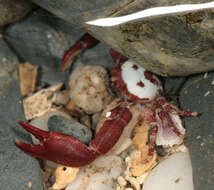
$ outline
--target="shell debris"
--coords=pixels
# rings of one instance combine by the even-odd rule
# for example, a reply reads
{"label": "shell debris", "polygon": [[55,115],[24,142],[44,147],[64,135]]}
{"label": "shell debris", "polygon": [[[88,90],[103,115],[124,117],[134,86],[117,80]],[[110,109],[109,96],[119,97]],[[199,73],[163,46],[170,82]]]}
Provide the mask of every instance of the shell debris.
{"label": "shell debris", "polygon": [[35,90],[37,74],[38,74],[38,66],[34,66],[28,62],[27,62],[23,64],[19,64],[19,74],[20,88],[22,96],[24,96],[28,94],[33,93]]}
{"label": "shell debris", "polygon": [[134,129],[134,133],[133,142],[136,146],[136,150],[133,151],[130,156],[130,162],[131,172],[133,176],[140,176],[147,171],[151,170],[154,165],[156,165],[156,161],[157,155],[158,154],[154,153],[151,159],[147,162],[148,161],[145,162],[148,156],[149,147],[148,144],[148,135],[150,126],[149,125],[147,122],[140,120],[139,121],[137,125]]}
{"label": "shell debris", "polygon": [[37,117],[41,116],[46,113],[51,111],[57,106],[54,106],[54,101],[55,99],[54,94],[61,89],[62,85],[63,85],[62,83],[58,83],[58,84],[48,87],[50,88],[43,89],[34,94],[23,99],[23,104],[25,116],[27,120],[30,120]]}
{"label": "shell debris", "polygon": [[53,186],[51,187],[55,190],[63,189],[64,188],[69,184],[75,179],[78,172],[79,172],[79,168],[63,166],[64,165],[59,165],[56,170],[55,173],[56,180]]}

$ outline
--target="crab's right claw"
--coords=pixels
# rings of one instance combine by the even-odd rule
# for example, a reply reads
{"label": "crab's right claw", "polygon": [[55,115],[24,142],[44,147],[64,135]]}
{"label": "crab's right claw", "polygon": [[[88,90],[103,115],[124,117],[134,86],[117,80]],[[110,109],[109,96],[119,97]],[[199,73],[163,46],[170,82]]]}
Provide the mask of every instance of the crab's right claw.
{"label": "crab's right claw", "polygon": [[40,144],[38,145],[34,145],[28,144],[18,141],[15,142],[16,146],[26,153],[35,157],[48,160],[64,165],[72,167],[78,167],[86,165],[92,162],[97,156],[97,154],[92,150],[87,147],[87,146],[77,139],[71,136],[64,134],[44,131],[24,122],[19,122],[20,125],[26,130],[32,134],[38,139],[40,140]]}

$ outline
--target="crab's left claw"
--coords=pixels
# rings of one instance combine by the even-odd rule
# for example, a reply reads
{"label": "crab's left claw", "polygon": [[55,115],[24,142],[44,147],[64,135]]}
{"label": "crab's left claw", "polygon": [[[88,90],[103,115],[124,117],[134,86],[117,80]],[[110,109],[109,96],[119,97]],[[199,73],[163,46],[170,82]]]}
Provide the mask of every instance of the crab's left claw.
{"label": "crab's left claw", "polygon": [[26,130],[32,134],[41,141],[39,145],[34,145],[28,144],[18,141],[15,142],[16,146],[26,153],[36,157],[39,158],[53,161],[63,165],[74,167],[78,167],[86,165],[90,163],[97,157],[97,153],[94,151],[77,139],[69,135],[54,132],[50,132],[44,131],[24,122],[19,122],[20,125]]}
{"label": "crab's left claw", "polygon": [[65,53],[62,62],[62,71],[63,71],[69,68],[71,65],[75,57],[81,53],[83,51],[88,48],[90,48],[96,45],[99,41],[90,35],[91,34],[86,33]]}

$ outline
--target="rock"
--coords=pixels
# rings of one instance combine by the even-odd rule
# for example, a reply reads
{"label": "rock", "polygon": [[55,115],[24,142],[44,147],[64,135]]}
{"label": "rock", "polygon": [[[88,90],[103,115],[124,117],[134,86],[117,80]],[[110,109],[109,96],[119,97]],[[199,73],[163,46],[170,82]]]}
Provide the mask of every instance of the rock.
{"label": "rock", "polygon": [[0,26],[3,26],[8,24],[11,23],[15,22],[21,19],[31,10],[33,6],[31,2],[23,0],[1,0],[0,3]]}
{"label": "rock", "polygon": [[51,67],[53,71],[59,69],[58,61],[59,61],[63,55],[65,50],[69,48],[68,42],[64,33],[56,30],[53,24],[53,19],[48,19],[52,16],[45,12],[39,11],[41,12],[34,12],[30,14],[27,18],[22,21],[9,26],[6,30],[4,36],[21,58],[23,60],[28,61],[34,64],[42,66],[43,70],[47,70]]}
{"label": "rock", "polygon": [[172,155],[167,158],[159,163],[151,172],[146,179],[144,184],[142,190],[158,190],[156,189],[163,190],[190,190],[194,190],[192,176],[192,170],[190,158],[188,153],[179,152]]}
{"label": "rock", "polygon": [[212,72],[207,75],[198,75],[190,77],[184,85],[180,93],[180,102],[182,109],[186,110],[197,111],[200,115],[197,117],[186,117],[184,120],[187,133],[186,143],[189,149],[191,157],[193,168],[193,173],[195,188],[195,190],[202,190],[200,189],[212,190],[214,185],[214,148],[214,132],[213,127],[214,119],[213,114],[214,116],[214,85],[214,72]]}
{"label": "rock", "polygon": [[168,98],[168,100],[178,102],[178,98],[180,90],[185,82],[186,80],[186,78],[184,77],[163,77],[163,84],[164,92],[164,96]]}
{"label": "rock", "polygon": [[113,27],[104,27],[88,26],[85,22],[99,18],[112,17],[130,14],[148,8],[161,6],[178,5],[184,3],[200,3],[207,2],[207,0],[189,0],[181,1],[177,0],[172,2],[171,0],[159,1],[140,1],[116,0],[101,1],[97,0],[93,3],[82,0],[77,1],[73,0],[70,1],[64,0],[59,1],[55,0],[31,0],[35,3],[56,15],[71,23],[75,26],[83,28],[99,40],[145,67],[146,69],[163,76],[183,76],[201,72],[214,70],[213,57],[213,46],[214,42],[213,25],[213,11],[209,10],[185,14],[179,15],[167,16],[158,18],[154,18]]}
{"label": "rock", "polygon": [[80,168],[80,170],[75,179],[75,180],[70,183],[66,188],[66,190],[78,190],[76,189],[87,190],[115,190],[116,186],[117,178],[120,176],[124,169],[124,163],[122,159],[120,157],[111,155],[112,156],[103,155],[105,156],[101,156],[94,161],[93,163],[88,166]]}
{"label": "rock", "polygon": [[70,135],[78,139],[84,143],[86,144],[90,142],[92,138],[92,134],[91,130],[87,127],[77,122],[75,122],[71,120],[59,115],[55,115],[55,116],[50,117],[48,121],[48,126],[50,131],[53,131]]}
{"label": "rock", "polygon": [[[29,189],[30,185],[32,190],[42,190],[43,188],[42,178],[40,168],[38,161],[34,158],[27,155],[22,152],[13,144],[16,139],[20,139],[26,142],[30,143],[30,136],[19,126],[18,126],[17,122],[24,119],[23,109],[21,103],[21,95],[19,91],[19,85],[16,79],[15,73],[17,74],[16,70],[17,70],[16,66],[18,61],[14,54],[11,52],[3,41],[1,41],[0,46],[0,54],[8,60],[6,65],[0,68],[4,68],[5,75],[7,79],[7,85],[0,89],[0,101],[1,109],[0,116],[1,120],[0,127],[0,169],[1,173],[0,178],[1,189],[8,190],[15,189],[24,190]],[[12,75],[8,75],[8,71],[11,71]],[[5,53],[5,55],[2,54]]]}
{"label": "rock", "polygon": [[[32,125],[40,129],[47,131],[49,131],[48,124],[49,119],[53,116],[57,116],[55,115],[61,116],[68,119],[72,119],[71,116],[62,110],[58,109],[55,109],[55,110],[48,112],[39,117],[35,117],[37,118],[31,120],[30,123]],[[31,134],[31,137],[34,144],[39,144],[39,140]]]}
{"label": "rock", "polygon": [[[40,73],[38,78],[43,81],[53,84],[60,82],[64,82],[68,76],[67,73],[60,72],[61,62],[64,53],[68,50],[70,46],[74,44],[84,33],[82,30],[73,28],[70,24],[50,14],[43,10],[40,9],[33,12],[26,18],[22,21],[9,26],[5,31],[4,36],[19,56],[23,61],[28,61],[35,65],[39,65],[44,72]],[[95,47],[90,49],[82,54],[76,63],[97,64],[101,64],[106,67],[114,64],[111,57],[108,52],[110,49],[103,44],[100,44]]]}
{"label": "rock", "polygon": [[17,71],[18,63],[19,63],[18,59],[15,55],[9,48],[7,44],[5,43],[3,39],[0,39],[0,63],[1,67],[0,72],[0,93],[7,89],[7,88],[11,81],[17,78]]}

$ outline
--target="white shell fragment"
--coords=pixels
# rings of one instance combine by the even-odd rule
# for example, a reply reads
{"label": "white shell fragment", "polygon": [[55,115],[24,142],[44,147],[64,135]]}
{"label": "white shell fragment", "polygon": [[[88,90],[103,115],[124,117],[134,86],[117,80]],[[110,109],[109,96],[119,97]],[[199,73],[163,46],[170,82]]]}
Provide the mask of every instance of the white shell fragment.
{"label": "white shell fragment", "polygon": [[171,146],[175,145],[178,145],[182,143],[185,134],[185,130],[182,124],[181,118],[180,118],[178,114],[170,114],[169,112],[171,119],[172,119],[181,135],[179,136],[173,132],[173,130],[171,128],[167,127],[164,126],[164,122],[162,122],[160,118],[156,117],[156,118],[162,125],[161,127],[159,124],[158,128],[158,131],[156,139],[156,145],[167,146],[173,147]]}
{"label": "white shell fragment", "polygon": [[62,83],[58,83],[58,84],[48,87],[50,88],[43,89],[32,95],[27,97],[23,100],[24,111],[26,119],[29,120],[41,116],[46,113],[52,110],[54,106],[53,105],[55,98],[54,94],[58,91],[60,90],[63,85]]}
{"label": "white shell fragment", "polygon": [[66,190],[115,190],[116,188],[116,183],[117,179],[120,175],[123,170],[123,162],[121,158],[117,156],[102,156],[97,159],[89,166],[80,169],[80,171],[77,176],[75,180],[69,185],[67,186]]}
{"label": "white shell fragment", "polygon": [[[158,86],[153,83],[149,80],[145,78],[144,72],[146,71],[143,67],[134,62],[129,60],[124,63],[121,68],[122,72],[121,74],[123,79],[127,86],[128,91],[132,94],[140,98],[147,98],[150,100],[154,99],[156,96],[158,92]],[[144,85],[143,87],[137,84],[140,82]],[[135,65],[138,68],[134,68]]]}
{"label": "white shell fragment", "polygon": [[172,155],[166,159],[159,163],[159,165],[155,168],[154,168],[146,179],[144,184],[142,190],[194,190],[193,182],[192,169],[189,153],[187,153],[179,152]]}

